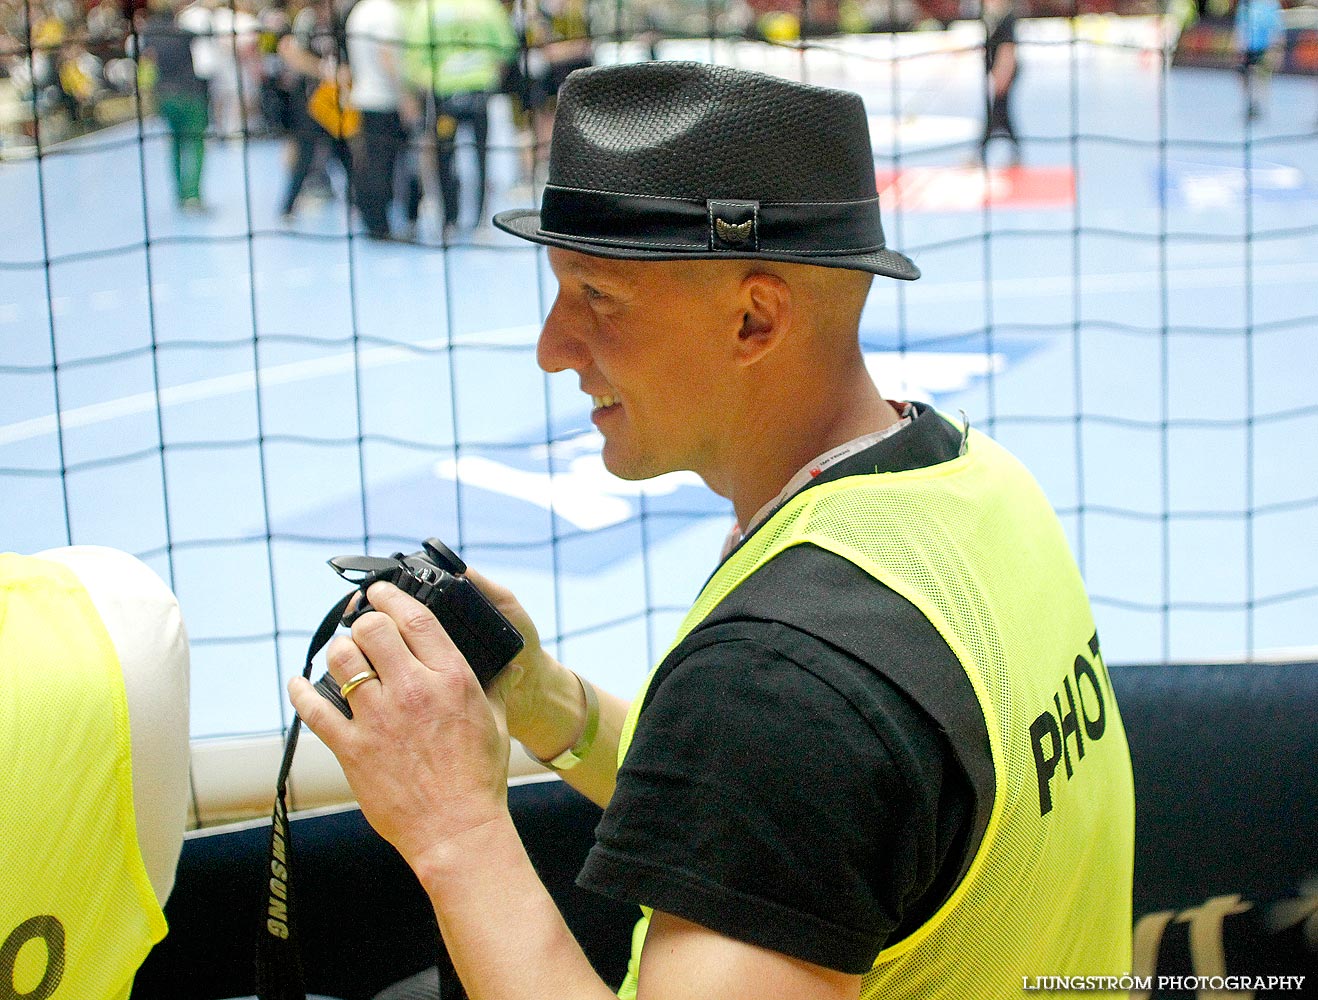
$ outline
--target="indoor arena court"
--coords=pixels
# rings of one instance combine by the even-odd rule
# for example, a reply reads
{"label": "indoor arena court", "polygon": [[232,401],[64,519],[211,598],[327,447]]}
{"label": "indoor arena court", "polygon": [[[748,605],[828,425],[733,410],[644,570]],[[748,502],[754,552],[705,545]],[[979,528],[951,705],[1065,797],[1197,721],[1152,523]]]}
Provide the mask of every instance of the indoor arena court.
{"label": "indoor arena court", "polygon": [[[519,595],[562,660],[611,692],[633,695],[717,560],[731,508],[690,473],[630,484],[605,473],[586,398],[571,373],[548,377],[535,366],[534,343],[555,288],[542,251],[488,227],[489,212],[532,204],[507,103],[494,102],[487,225],[443,235],[429,198],[416,243],[368,241],[339,197],[305,204],[290,223],[279,218],[283,145],[269,138],[210,140],[204,185],[210,214],[180,214],[171,195],[165,134],[159,120],[130,121],[40,150],[7,146],[0,164],[0,514],[5,549],[27,553],[69,544],[113,545],[143,558],[177,593],[191,639],[194,826],[267,815],[279,744],[292,719],[284,682],[302,669],[308,637],[346,586],[325,564],[332,555],[413,551],[434,535]],[[782,41],[661,40],[658,57],[723,63],[859,91],[868,106],[888,244],[909,253],[924,273],[917,283],[876,279],[861,329],[867,360],[885,396],[928,400],[1002,441],[1030,466],[1060,514],[1090,589],[1108,663],[1273,660],[1314,656],[1318,550],[1318,84],[1312,76],[1276,74],[1262,116],[1248,120],[1235,72],[1169,65],[1175,34],[1159,19],[1098,16],[1024,21],[1015,114],[1024,140],[1020,166],[995,144],[986,169],[972,164],[983,113],[983,30],[974,20],[934,30]],[[326,776],[294,785],[294,808],[332,803],[340,789]],[[641,45],[600,41],[597,63],[645,59]]]}
{"label": "indoor arena court", "polygon": [[[325,562],[342,553],[413,551],[433,535],[518,594],[565,661],[610,691],[633,694],[715,564],[731,509],[689,473],[634,485],[608,476],[576,377],[536,369],[533,345],[555,287],[541,251],[485,225],[442,246],[434,203],[426,202],[418,244],[377,244],[348,226],[343,200],[328,200],[281,224],[282,146],[274,140],[211,142],[205,183],[211,216],[180,215],[171,197],[162,126],[127,123],[0,165],[0,477],[5,547],[24,553],[65,544],[109,544],[145,559],[178,593],[192,646],[192,736],[201,742],[280,732],[291,722],[284,681],[302,669],[308,636],[345,586]],[[921,266],[920,282],[874,281],[861,338],[883,395],[929,400],[1006,443],[1033,471],[1064,521],[1093,597],[1105,657],[1115,662],[1286,657],[1315,644],[1318,493],[1318,346],[1318,86],[1311,77],[1275,76],[1266,117],[1247,122],[1238,80],[1229,72],[1166,66],[1157,21],[1095,17],[1024,22],[1017,118],[1024,136],[1023,167],[992,144],[987,171],[967,165],[981,130],[982,54],[977,25],[787,45],[703,40],[663,42],[659,57],[721,62],[860,92],[870,113],[887,237]],[[507,107],[495,104],[489,210],[529,206]],[[643,58],[640,47],[600,45],[598,63]]]}

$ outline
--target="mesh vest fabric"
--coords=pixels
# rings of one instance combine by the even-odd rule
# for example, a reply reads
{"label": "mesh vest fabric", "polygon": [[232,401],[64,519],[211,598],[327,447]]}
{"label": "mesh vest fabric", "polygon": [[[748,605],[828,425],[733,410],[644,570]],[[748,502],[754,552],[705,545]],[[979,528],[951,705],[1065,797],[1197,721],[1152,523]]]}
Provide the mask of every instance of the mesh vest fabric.
{"label": "mesh vest fabric", "polygon": [[5,761],[0,780],[5,812],[5,834],[0,841],[0,985],[10,976],[17,996],[117,1000],[128,997],[136,971],[153,945],[164,937],[167,925],[145,870],[138,845],[132,793],[131,750],[126,692],[117,653],[88,595],[74,574],[60,563],[0,553],[0,730],[4,733]]}
{"label": "mesh vest fabric", "polygon": [[[987,829],[966,875],[942,907],[914,933],[884,949],[863,981],[861,997],[948,998],[1015,995],[1026,975],[1120,975],[1129,972],[1134,825],[1133,783],[1125,734],[1097,644],[1092,612],[1060,524],[1033,478],[1009,453],[985,436],[970,432],[965,453],[955,460],[917,470],[851,477],[809,488],[787,503],[718,569],[680,626],[674,648],[737,586],[789,546],[809,543],[839,554],[914,604],[939,631],[966,671],[986,719],[998,790]],[[632,964],[618,995],[633,998],[649,912],[645,907],[633,939]],[[635,698],[620,739],[620,767],[638,723],[644,696]]]}

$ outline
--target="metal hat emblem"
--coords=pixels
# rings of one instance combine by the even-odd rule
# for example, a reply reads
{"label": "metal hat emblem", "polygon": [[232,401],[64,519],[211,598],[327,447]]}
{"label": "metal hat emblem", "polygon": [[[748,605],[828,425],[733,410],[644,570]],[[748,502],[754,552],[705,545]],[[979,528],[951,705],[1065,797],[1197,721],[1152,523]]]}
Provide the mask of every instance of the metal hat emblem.
{"label": "metal hat emblem", "polygon": [[724,242],[737,244],[747,242],[751,235],[754,224],[754,219],[749,219],[744,222],[736,224],[731,223],[721,218],[715,217],[715,230],[718,237]]}

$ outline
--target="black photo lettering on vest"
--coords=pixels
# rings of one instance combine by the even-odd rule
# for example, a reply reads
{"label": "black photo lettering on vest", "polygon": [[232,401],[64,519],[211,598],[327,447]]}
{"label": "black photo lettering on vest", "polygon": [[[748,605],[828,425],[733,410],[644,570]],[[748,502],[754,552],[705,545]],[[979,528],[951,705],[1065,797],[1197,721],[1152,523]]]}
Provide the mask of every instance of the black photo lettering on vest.
{"label": "black photo lettering on vest", "polygon": [[[0,1000],[45,1000],[53,994],[63,978],[65,963],[65,931],[61,922],[52,915],[39,915],[27,919],[11,932],[0,947]],[[18,956],[23,946],[34,940],[43,940],[46,953],[46,967],[41,980],[31,989],[20,993],[15,978]]]}
{"label": "black photo lettering on vest", "polygon": [[[1077,656],[1074,665],[1074,674],[1076,685],[1076,693],[1079,700],[1081,717],[1083,721],[1086,736],[1092,740],[1098,740],[1102,736],[1106,726],[1105,705],[1102,690],[1097,673],[1093,665],[1082,656]],[[1086,696],[1081,684],[1081,677],[1087,678],[1091,687],[1093,703],[1097,710],[1094,718],[1090,718]]]}
{"label": "black photo lettering on vest", "polygon": [[[1049,784],[1061,757],[1061,736],[1056,720],[1051,712],[1045,711],[1031,724],[1030,734],[1036,766],[1041,817],[1052,809],[1051,794]],[[1050,748],[1046,753],[1042,747],[1045,735],[1050,741]]]}
{"label": "black photo lettering on vest", "polygon": [[1084,758],[1084,745],[1079,726],[1075,702],[1069,678],[1063,677],[1063,687],[1068,705],[1068,710],[1063,712],[1059,696],[1055,694],[1053,698],[1057,716],[1061,721],[1062,747],[1067,779],[1073,776],[1072,760],[1068,749],[1068,737],[1073,736],[1075,740],[1077,761]]}
{"label": "black photo lettering on vest", "polygon": [[[1092,662],[1083,653],[1076,656],[1069,675],[1063,674],[1059,690],[1053,695],[1053,711],[1046,709],[1031,723],[1029,732],[1038,782],[1040,816],[1046,815],[1053,807],[1051,784],[1059,762],[1063,763],[1067,781],[1072,778],[1085,755],[1085,738],[1096,743],[1106,731],[1106,704],[1099,669],[1106,675],[1098,649],[1097,632],[1087,643]],[[1074,741],[1074,760],[1070,751]]]}

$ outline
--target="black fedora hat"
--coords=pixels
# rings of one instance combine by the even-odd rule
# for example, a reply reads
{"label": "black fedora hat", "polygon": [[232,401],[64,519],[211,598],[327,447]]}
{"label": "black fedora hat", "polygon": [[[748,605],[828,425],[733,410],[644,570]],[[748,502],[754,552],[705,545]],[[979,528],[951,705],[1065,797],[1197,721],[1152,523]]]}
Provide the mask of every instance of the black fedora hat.
{"label": "black fedora hat", "polygon": [[685,62],[652,62],[578,70],[570,75],[560,91],[549,159],[549,171],[540,209],[504,211],[494,217],[495,226],[527,240],[603,257],[648,260],[754,258],[854,269],[902,279],[918,279],[920,271],[907,257],[885,247],[866,112],[859,95],[727,67]]}

